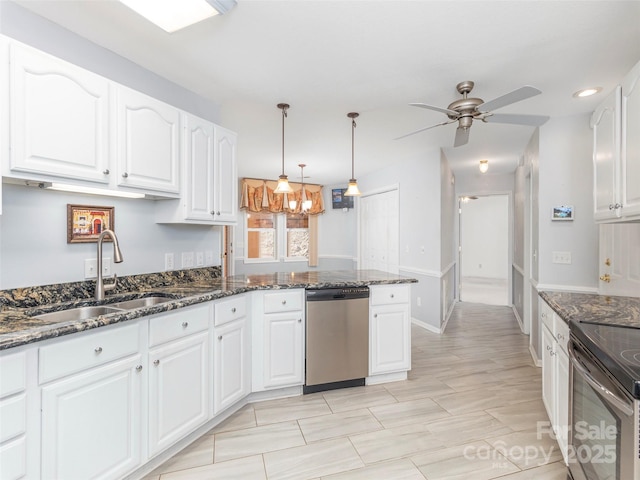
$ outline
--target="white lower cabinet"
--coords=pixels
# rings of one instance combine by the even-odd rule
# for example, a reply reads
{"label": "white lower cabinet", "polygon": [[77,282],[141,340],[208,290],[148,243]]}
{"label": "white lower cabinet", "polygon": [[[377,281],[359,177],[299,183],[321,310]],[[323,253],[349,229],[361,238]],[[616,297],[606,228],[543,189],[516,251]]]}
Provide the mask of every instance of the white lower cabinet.
{"label": "white lower cabinet", "polygon": [[[135,355],[52,383],[42,388],[42,478],[49,479],[81,480],[90,479],[111,479],[120,477],[141,464],[141,453],[142,373],[141,355]],[[70,348],[69,355],[74,356]]]}
{"label": "white lower cabinet", "polygon": [[215,328],[214,353],[214,415],[219,413],[250,393],[250,376],[248,370],[250,363],[249,358],[249,342],[248,327],[246,317]]}
{"label": "white lower cabinet", "polygon": [[569,326],[553,312],[546,302],[540,300],[540,314],[542,337],[542,391],[543,401],[560,449],[566,462],[568,458],[569,393],[569,361],[567,349],[567,342],[569,338]]}
{"label": "white lower cabinet", "polygon": [[370,352],[369,375],[383,374],[410,370],[411,364],[411,345],[410,285],[403,284],[399,285],[370,286],[370,343],[369,348]]}
{"label": "white lower cabinet", "polygon": [[210,307],[206,304],[173,312],[150,319],[150,342],[162,340],[171,340],[158,346],[151,348],[149,352],[149,455],[153,456],[176,442],[206,422],[210,417],[209,407],[211,378],[210,361],[210,337],[209,333]]}

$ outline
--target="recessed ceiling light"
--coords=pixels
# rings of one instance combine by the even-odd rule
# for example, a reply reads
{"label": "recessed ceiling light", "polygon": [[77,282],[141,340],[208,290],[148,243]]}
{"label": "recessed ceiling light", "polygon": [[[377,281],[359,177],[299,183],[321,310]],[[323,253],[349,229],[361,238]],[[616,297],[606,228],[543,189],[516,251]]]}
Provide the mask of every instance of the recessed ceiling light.
{"label": "recessed ceiling light", "polygon": [[125,5],[169,33],[172,33],[188,26],[199,22],[207,18],[220,14],[224,14],[236,4],[235,0],[119,0]]}
{"label": "recessed ceiling light", "polygon": [[573,97],[580,98],[591,96],[598,93],[602,90],[602,87],[590,87],[578,91],[573,94]]}

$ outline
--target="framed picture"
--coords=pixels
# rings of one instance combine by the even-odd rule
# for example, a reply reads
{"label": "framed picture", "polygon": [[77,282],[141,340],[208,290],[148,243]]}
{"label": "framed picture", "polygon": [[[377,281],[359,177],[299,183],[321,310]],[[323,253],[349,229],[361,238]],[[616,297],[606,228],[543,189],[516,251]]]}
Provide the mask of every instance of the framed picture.
{"label": "framed picture", "polygon": [[557,221],[557,220],[562,221],[568,221],[573,220],[574,216],[574,211],[573,206],[556,206],[552,208],[552,220]]}
{"label": "framed picture", "polygon": [[[97,242],[100,233],[106,229],[114,230],[114,207],[97,206],[77,205],[67,204],[67,243],[80,243]],[[113,241],[108,236],[105,241]]]}
{"label": "framed picture", "polygon": [[353,197],[349,196],[343,196],[347,189],[345,188],[343,189],[332,189],[332,205],[333,209],[354,208],[354,202]]}

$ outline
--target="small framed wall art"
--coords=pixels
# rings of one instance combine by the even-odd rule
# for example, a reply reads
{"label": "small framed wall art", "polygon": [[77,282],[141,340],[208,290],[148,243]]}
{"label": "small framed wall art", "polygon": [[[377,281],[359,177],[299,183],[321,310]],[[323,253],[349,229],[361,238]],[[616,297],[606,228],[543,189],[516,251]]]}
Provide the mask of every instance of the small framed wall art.
{"label": "small framed wall art", "polygon": [[332,189],[332,205],[333,209],[353,208],[354,204],[353,197],[344,195],[347,189],[343,188],[344,189]]}
{"label": "small framed wall art", "polygon": [[574,206],[554,206],[552,209],[552,221],[570,221],[574,219]]}
{"label": "small framed wall art", "polygon": [[[78,205],[67,204],[67,243],[82,243],[97,242],[100,233],[106,229],[114,230],[114,207]],[[105,241],[111,241],[110,237],[106,237]]]}

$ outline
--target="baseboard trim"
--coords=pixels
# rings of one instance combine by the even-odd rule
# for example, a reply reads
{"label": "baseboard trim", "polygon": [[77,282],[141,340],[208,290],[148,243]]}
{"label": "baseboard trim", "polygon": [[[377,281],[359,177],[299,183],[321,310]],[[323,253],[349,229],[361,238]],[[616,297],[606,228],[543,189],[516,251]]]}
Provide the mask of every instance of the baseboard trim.
{"label": "baseboard trim", "polygon": [[542,365],[542,363],[540,359],[538,359],[535,350],[533,349],[533,345],[529,344],[529,350],[533,361],[535,366],[537,367],[541,367]]}
{"label": "baseboard trim", "polygon": [[419,327],[429,331],[433,333],[441,334],[442,330],[438,328],[419,320],[415,318],[412,318],[412,324],[414,324]]}

